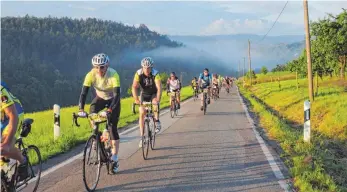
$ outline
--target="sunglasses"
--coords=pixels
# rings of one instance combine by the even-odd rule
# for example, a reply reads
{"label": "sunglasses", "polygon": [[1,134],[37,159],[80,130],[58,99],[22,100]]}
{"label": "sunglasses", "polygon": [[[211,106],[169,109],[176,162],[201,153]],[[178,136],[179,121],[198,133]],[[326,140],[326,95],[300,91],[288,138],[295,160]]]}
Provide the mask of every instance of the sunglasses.
{"label": "sunglasses", "polygon": [[97,69],[101,69],[102,70],[106,68],[106,66],[96,66],[93,68]]}
{"label": "sunglasses", "polygon": [[171,77],[176,77],[172,75]]}

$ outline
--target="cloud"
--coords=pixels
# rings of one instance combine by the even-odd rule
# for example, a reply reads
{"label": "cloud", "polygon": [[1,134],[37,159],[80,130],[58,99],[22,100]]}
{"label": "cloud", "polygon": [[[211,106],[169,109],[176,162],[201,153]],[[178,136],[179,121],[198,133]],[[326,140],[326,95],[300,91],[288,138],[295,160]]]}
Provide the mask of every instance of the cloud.
{"label": "cloud", "polygon": [[97,9],[94,7],[82,5],[78,5],[68,4],[68,7],[72,8],[85,10],[88,11],[94,11]]}
{"label": "cloud", "polygon": [[228,20],[228,21],[222,18],[216,20],[209,24],[206,28],[202,30],[201,35],[216,35],[220,34],[224,35],[229,34],[250,33],[264,33],[265,31],[271,25],[266,20],[258,19],[251,19],[239,20],[241,19]]}
{"label": "cloud", "polygon": [[[218,2],[219,6],[227,12],[241,14],[249,16],[251,15],[255,17],[255,18],[267,20],[273,22],[275,21],[282,9],[285,4],[285,1],[255,1],[251,2],[247,1],[245,2]],[[309,9],[309,14],[310,20],[317,20],[320,18],[324,18],[328,13],[337,14],[342,12],[342,8],[347,8],[347,1],[308,1]],[[300,25],[304,25],[303,12],[303,5],[302,1],[289,1],[281,16],[278,21],[279,22]]]}

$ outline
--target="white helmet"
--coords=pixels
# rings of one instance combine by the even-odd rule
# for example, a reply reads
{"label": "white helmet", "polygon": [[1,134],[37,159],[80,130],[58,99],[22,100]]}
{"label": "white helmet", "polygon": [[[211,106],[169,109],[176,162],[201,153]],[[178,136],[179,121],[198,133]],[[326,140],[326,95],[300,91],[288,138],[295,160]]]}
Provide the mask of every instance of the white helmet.
{"label": "white helmet", "polygon": [[146,68],[150,67],[153,67],[153,63],[154,63],[152,59],[150,57],[146,57],[142,59],[141,62],[141,66],[144,67],[148,67]]}
{"label": "white helmet", "polygon": [[109,55],[103,54],[105,53],[101,53],[96,55],[92,58],[92,65],[95,66],[103,66],[107,64],[107,62],[108,64],[110,60],[108,56]]}

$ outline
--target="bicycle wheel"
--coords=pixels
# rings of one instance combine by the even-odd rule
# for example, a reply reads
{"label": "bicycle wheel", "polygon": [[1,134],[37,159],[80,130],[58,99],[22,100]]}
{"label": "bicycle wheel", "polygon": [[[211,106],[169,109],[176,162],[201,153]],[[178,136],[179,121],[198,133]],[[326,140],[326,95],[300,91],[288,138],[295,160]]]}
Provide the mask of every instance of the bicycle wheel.
{"label": "bicycle wheel", "polygon": [[[28,178],[23,181],[26,183],[31,180],[32,180],[32,184],[31,184],[26,187],[26,191],[29,187],[29,189],[28,191],[32,191],[34,192],[37,190],[40,180],[41,173],[42,169],[42,161],[40,152],[38,148],[39,147],[34,146],[33,144],[22,150],[23,155],[27,157],[28,163]],[[22,186],[23,182],[18,182],[16,188]]]}
{"label": "bicycle wheel", "polygon": [[176,105],[174,100],[172,98],[170,109],[170,114],[172,118],[173,118],[175,114],[175,109],[176,111],[175,107],[176,109],[175,105]]}
{"label": "bicycle wheel", "polygon": [[207,100],[207,96],[208,95],[204,94],[203,105],[204,116],[206,114],[206,110],[207,104],[206,105]]}
{"label": "bicycle wheel", "polygon": [[88,140],[85,146],[83,156],[83,180],[85,187],[88,191],[94,191],[97,186],[99,180],[101,167],[101,160],[100,156],[101,150],[100,144],[95,135],[92,135]]}
{"label": "bicycle wheel", "polygon": [[179,111],[178,107],[178,103],[179,102],[175,101],[175,109],[174,113],[175,111],[175,116],[178,116],[178,109]]}
{"label": "bicycle wheel", "polygon": [[1,177],[1,192],[9,192],[9,189],[8,189],[6,181],[5,182],[4,177]]}
{"label": "bicycle wheel", "polygon": [[150,138],[151,149],[154,150],[155,144],[156,133],[155,130],[156,127],[155,126],[153,118],[150,123],[150,125],[149,123],[151,130],[150,128],[150,133],[151,137]]}
{"label": "bicycle wheel", "polygon": [[147,120],[145,120],[144,132],[142,138],[142,148],[143,156],[144,160],[146,160],[148,156],[149,146],[150,139],[149,138],[149,129],[150,129],[149,125],[149,121]]}

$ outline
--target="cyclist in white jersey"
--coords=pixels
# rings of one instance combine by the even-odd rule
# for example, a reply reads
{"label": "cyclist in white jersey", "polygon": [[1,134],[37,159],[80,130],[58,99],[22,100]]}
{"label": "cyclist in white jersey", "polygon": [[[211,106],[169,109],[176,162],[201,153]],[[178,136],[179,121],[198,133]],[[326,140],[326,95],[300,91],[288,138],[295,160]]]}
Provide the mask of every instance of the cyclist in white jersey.
{"label": "cyclist in white jersey", "polygon": [[[178,109],[180,109],[180,95],[181,83],[177,76],[176,76],[175,72],[172,72],[170,75],[170,76],[167,81],[167,93],[171,92],[172,93],[176,93],[176,97],[178,106]],[[171,102],[171,96],[170,98],[170,104]]]}

